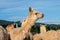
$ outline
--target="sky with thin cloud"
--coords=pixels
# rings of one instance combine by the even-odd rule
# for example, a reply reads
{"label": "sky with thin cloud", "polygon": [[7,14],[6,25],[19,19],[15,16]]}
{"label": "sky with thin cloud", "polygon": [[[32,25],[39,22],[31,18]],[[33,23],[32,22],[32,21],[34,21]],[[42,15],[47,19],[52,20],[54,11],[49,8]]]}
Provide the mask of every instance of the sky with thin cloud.
{"label": "sky with thin cloud", "polygon": [[44,13],[44,18],[38,20],[37,22],[50,23],[59,23],[60,25],[60,0],[0,0],[0,20],[4,20],[13,21],[20,21],[25,18],[27,17],[28,13],[28,8],[31,7],[37,11]]}

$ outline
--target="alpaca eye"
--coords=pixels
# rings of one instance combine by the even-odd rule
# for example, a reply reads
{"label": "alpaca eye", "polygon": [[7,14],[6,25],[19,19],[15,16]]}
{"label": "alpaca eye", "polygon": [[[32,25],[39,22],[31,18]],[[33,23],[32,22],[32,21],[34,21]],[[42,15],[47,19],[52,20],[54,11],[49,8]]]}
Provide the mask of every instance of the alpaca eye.
{"label": "alpaca eye", "polygon": [[24,21],[25,23],[25,20]]}
{"label": "alpaca eye", "polygon": [[35,13],[36,16],[38,13]]}

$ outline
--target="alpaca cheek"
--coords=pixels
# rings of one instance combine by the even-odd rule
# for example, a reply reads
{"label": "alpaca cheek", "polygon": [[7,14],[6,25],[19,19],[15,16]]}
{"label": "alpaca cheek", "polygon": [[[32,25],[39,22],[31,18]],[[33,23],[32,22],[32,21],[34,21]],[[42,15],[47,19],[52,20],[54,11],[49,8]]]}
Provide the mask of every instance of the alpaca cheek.
{"label": "alpaca cheek", "polygon": [[35,15],[30,19],[35,20],[37,19],[37,16]]}

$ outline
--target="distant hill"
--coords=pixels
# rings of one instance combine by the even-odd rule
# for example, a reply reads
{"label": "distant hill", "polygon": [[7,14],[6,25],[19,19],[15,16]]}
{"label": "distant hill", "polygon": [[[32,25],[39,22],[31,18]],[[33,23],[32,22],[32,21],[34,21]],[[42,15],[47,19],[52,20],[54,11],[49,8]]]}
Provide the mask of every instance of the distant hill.
{"label": "distant hill", "polygon": [[0,20],[0,25],[5,25],[10,24],[15,22],[3,20]]}
{"label": "distant hill", "polygon": [[14,22],[12,21],[0,20],[0,25],[3,25],[1,26],[6,27],[8,24],[17,23],[19,27],[21,25],[20,21]]}
{"label": "distant hill", "polygon": [[[31,32],[33,32],[37,33],[38,32],[39,34],[40,30],[39,32],[40,28],[39,30],[40,24],[46,25],[46,29],[47,31],[50,30],[56,30],[60,29],[60,24],[56,25],[58,24],[51,24],[39,23],[35,23],[35,26],[34,24],[31,30]],[[20,26],[21,28],[21,22],[20,21],[14,22],[12,21],[0,20],[0,25],[1,25],[5,28],[8,24],[17,23],[19,28]]]}

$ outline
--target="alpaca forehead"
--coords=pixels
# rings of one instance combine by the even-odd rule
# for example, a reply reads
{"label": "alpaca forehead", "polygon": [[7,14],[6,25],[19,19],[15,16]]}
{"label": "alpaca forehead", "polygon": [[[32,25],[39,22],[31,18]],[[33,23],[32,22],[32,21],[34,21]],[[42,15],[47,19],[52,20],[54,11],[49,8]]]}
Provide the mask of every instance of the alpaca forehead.
{"label": "alpaca forehead", "polygon": [[40,14],[42,12],[34,11],[33,10],[32,15],[34,15],[36,13]]}
{"label": "alpaca forehead", "polygon": [[34,10],[33,13],[37,13],[38,12]]}

